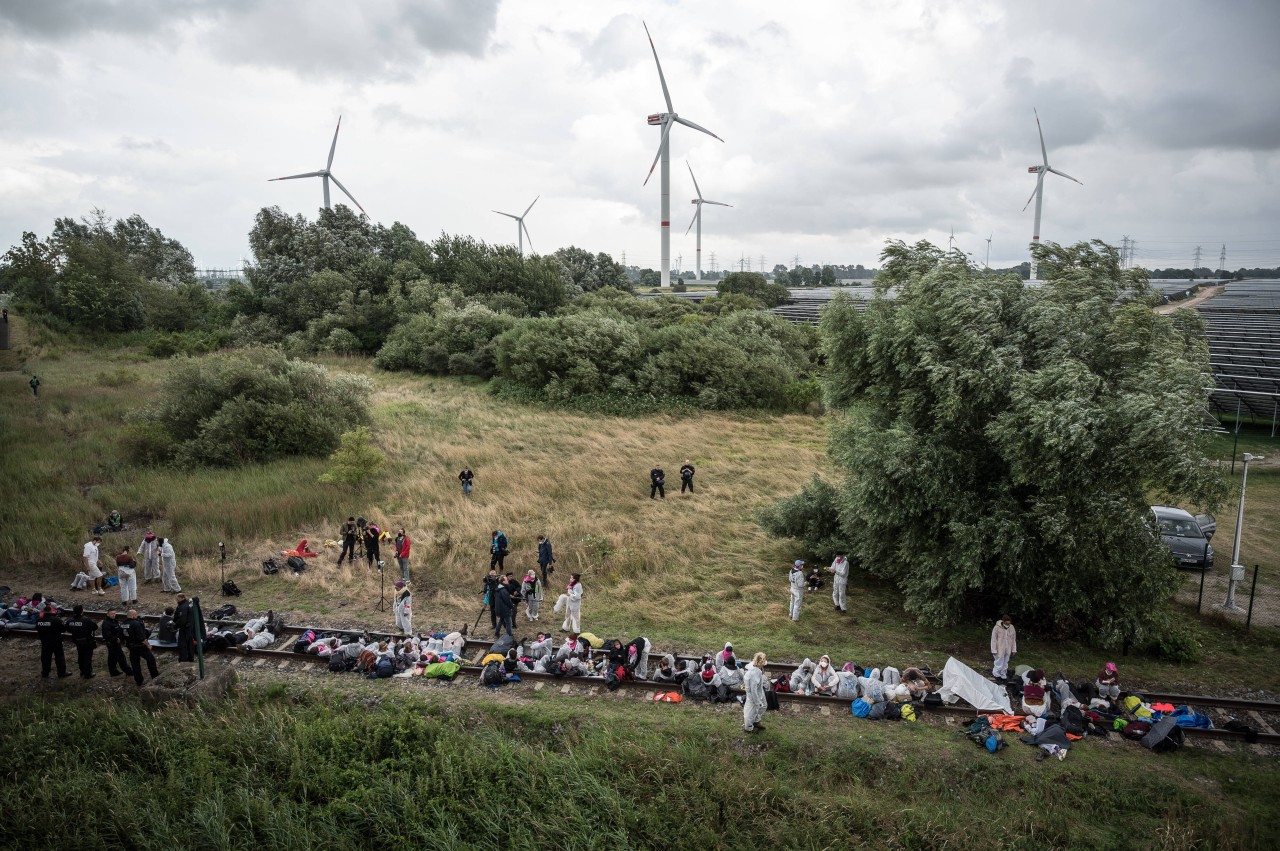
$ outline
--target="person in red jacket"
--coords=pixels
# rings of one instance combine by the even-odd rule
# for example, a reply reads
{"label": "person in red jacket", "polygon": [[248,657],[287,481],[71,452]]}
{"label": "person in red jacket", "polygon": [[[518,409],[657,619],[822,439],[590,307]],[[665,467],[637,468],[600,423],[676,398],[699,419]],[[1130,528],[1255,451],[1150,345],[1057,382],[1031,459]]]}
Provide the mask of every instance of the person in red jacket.
{"label": "person in red jacket", "polygon": [[394,540],[395,546],[395,553],[401,572],[401,580],[407,583],[410,581],[410,573],[409,562],[411,545],[411,541],[404,528],[400,528]]}

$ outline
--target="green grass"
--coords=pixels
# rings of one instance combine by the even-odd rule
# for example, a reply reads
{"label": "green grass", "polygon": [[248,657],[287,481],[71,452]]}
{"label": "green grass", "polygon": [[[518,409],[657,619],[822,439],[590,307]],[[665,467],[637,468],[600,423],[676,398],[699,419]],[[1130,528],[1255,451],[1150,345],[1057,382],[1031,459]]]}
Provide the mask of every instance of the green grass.
{"label": "green grass", "polygon": [[1271,793],[1280,782],[1276,761],[1241,753],[1229,759],[1195,748],[1158,758],[1129,742],[1086,743],[1062,763],[1036,764],[1033,750],[1015,742],[994,757],[944,727],[774,712],[764,733],[744,738],[738,713],[597,698],[590,702],[546,694],[499,702],[462,681],[422,698],[390,691],[386,683],[355,681],[342,691],[247,687],[222,703],[147,712],[131,702],[26,698],[0,705],[0,758],[8,768],[0,794],[8,834],[74,838],[75,847],[339,849],[348,848],[849,848],[1265,848],[1280,828]]}

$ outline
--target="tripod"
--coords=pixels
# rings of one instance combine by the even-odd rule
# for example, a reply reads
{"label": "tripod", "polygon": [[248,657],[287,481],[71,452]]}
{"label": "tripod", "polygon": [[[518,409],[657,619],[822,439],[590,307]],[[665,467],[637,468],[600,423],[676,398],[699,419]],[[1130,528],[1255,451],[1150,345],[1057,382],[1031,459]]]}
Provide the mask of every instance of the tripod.
{"label": "tripod", "polygon": [[220,551],[221,571],[221,577],[223,586],[225,587],[226,581],[225,573],[226,559],[225,542],[220,541],[218,545]]}
{"label": "tripod", "polygon": [[385,572],[380,565],[378,569],[380,580],[380,600],[375,609],[376,611],[385,612],[387,603],[385,593]]}
{"label": "tripod", "polygon": [[488,603],[482,605],[482,607],[472,628],[471,631],[474,634],[482,617],[486,610],[491,609]]}

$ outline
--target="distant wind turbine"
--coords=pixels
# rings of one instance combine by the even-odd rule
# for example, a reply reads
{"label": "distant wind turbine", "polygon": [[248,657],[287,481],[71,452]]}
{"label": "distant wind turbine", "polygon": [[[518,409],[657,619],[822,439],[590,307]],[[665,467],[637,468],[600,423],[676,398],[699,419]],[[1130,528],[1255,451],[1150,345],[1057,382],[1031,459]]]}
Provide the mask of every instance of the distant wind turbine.
{"label": "distant wind turbine", "polygon": [[[523,245],[524,237],[528,235],[527,227],[523,221],[540,196],[537,196],[522,215],[517,216],[513,214],[495,210],[493,212],[513,219],[517,222],[518,244],[521,257],[523,257]],[[533,248],[531,236],[529,236],[531,252]]]}
{"label": "distant wind turbine", "polygon": [[331,172],[341,120],[340,115],[335,131],[325,168],[321,170],[271,179],[268,182],[304,178],[321,177],[323,182],[324,205],[326,209],[331,208],[329,183],[330,179],[350,199],[363,214],[368,215],[359,203]]}
{"label": "distant wind turbine", "polygon": [[[1082,185],[1082,182],[1050,166],[1047,156],[1047,152],[1042,131],[1037,112],[1034,110],[1042,151],[1042,165],[1030,166],[1027,172],[1037,174],[1036,186],[1023,211],[1030,205],[1031,201],[1035,200],[1034,228],[1032,242],[1038,246],[1040,239],[1040,231],[1043,196],[1043,186],[1045,174],[1051,172]],[[1033,254],[1031,262],[1030,277],[1032,281],[1038,280],[1038,264]]]}
{"label": "distant wind turbine", "polygon": [[658,152],[643,185],[646,185],[659,161],[661,162],[660,184],[661,206],[660,230],[661,234],[661,252],[660,285],[665,288],[670,286],[670,182],[669,165],[670,161],[669,138],[674,124],[679,123],[704,133],[723,142],[721,138],[709,130],[678,115],[675,111],[652,38],[645,23],[645,29],[657,67],[667,111],[649,115],[647,120],[650,125],[663,126]]}
{"label": "distant wind turbine", "polygon": [[733,206],[723,202],[707,200],[703,198],[695,177],[688,162],[686,162],[698,196],[690,201],[696,206],[694,217],[686,231],[686,236],[692,228],[697,224],[696,245],[696,279],[701,281],[701,255],[702,251],[701,240],[702,223],[701,218],[703,205],[713,205],[729,207]]}
{"label": "distant wind turbine", "polygon": [[993,231],[989,237],[985,240],[987,244],[986,261],[984,263],[984,267],[989,268],[989,260],[991,243],[994,235]]}

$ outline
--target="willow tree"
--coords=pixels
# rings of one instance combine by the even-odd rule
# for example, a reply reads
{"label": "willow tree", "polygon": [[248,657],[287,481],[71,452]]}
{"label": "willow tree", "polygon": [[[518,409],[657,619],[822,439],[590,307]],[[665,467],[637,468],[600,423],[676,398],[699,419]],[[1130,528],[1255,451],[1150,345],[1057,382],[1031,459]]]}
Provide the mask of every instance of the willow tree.
{"label": "willow tree", "polygon": [[1168,552],[1146,523],[1151,498],[1170,503],[1212,504],[1222,491],[1220,477],[1206,457],[1207,347],[1198,318],[1189,310],[1161,316],[1143,272],[1121,269],[1116,250],[1097,241],[1068,247],[1042,246],[1037,251],[1044,284],[1032,287],[1015,276],[988,273],[929,244],[888,243],[876,298],[862,312],[849,300],[837,300],[825,311],[820,330],[828,359],[827,402],[837,419],[831,435],[831,454],[847,475],[834,497],[844,536],[866,570],[896,582],[907,610],[929,625],[952,622],[966,615],[1011,610],[1064,634],[1091,633],[1107,642],[1143,638],[1178,583]]}

